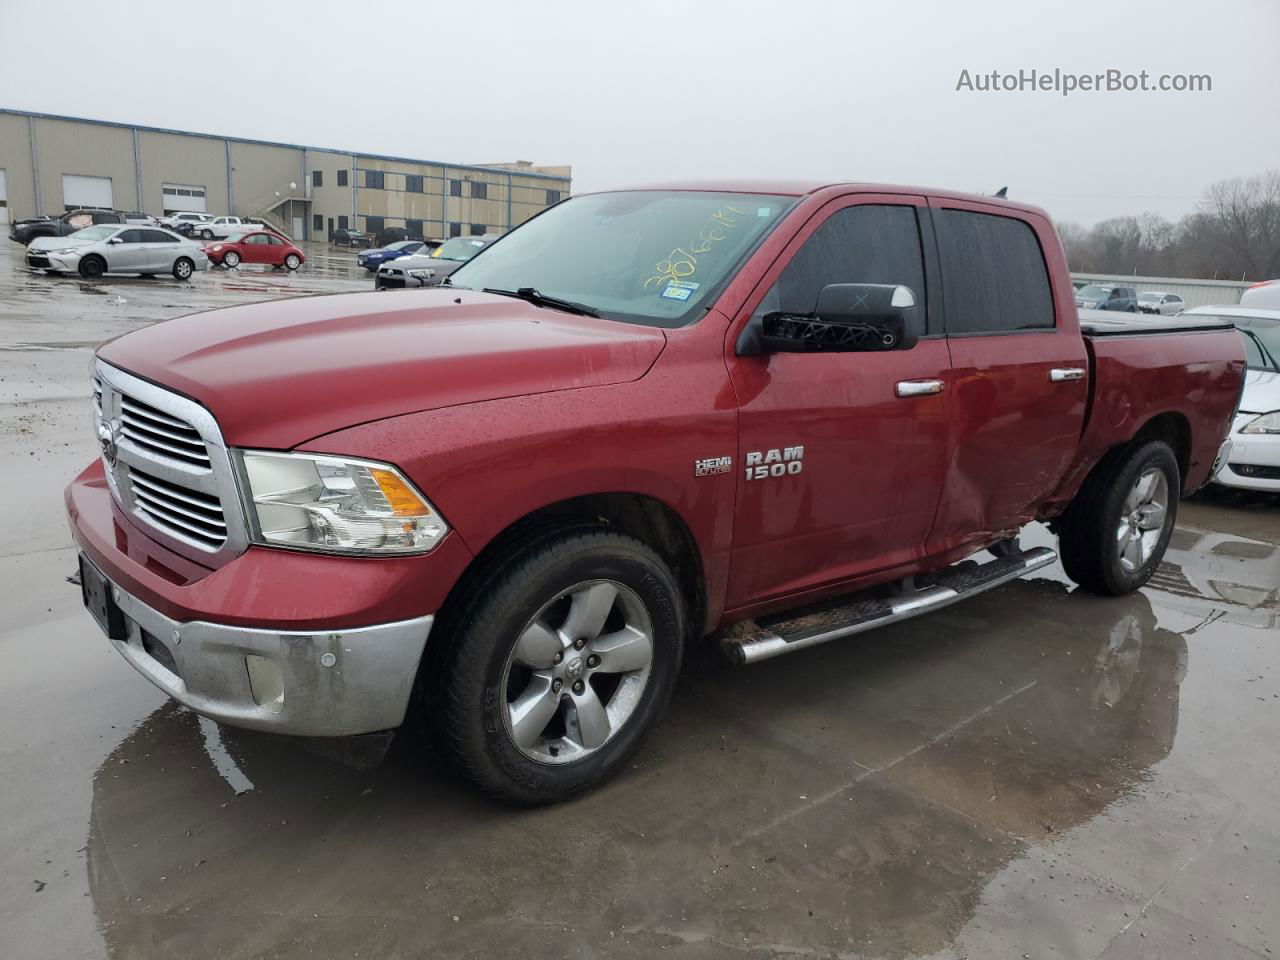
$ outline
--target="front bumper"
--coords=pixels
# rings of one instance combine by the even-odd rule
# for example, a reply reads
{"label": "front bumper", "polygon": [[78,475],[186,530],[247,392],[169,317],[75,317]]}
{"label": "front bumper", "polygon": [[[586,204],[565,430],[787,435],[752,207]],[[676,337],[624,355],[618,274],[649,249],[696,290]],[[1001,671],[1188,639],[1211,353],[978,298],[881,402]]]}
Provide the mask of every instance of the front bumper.
{"label": "front bumper", "polygon": [[431,616],[362,628],[303,632],[264,630],[199,621],[179,622],[169,618],[112,583],[112,597],[126,619],[127,637],[110,641],[127,662],[168,695],[195,712],[228,725],[302,736],[345,736],[394,728],[402,724],[421,657],[435,617]]}
{"label": "front bumper", "polygon": [[1280,492],[1280,435],[1270,434],[1240,434],[1240,429],[1259,416],[1255,413],[1238,414],[1232,428],[1230,452],[1214,474],[1213,483],[1233,488],[1267,492]]}
{"label": "front bumper", "polygon": [[55,255],[48,251],[37,251],[33,252],[29,250],[25,257],[28,268],[35,270],[50,270],[66,272],[74,272],[78,270],[81,257],[79,253]]}
{"label": "front bumper", "polygon": [[81,552],[107,582],[129,626],[115,649],[151,682],[194,711],[228,724],[297,735],[339,736],[394,728],[402,723],[436,611],[471,557],[459,537],[448,535],[432,553],[400,558],[343,557],[254,546],[213,570],[194,563],[145,535],[114,501],[98,461],[83,472],[67,489],[66,499],[72,534]]}

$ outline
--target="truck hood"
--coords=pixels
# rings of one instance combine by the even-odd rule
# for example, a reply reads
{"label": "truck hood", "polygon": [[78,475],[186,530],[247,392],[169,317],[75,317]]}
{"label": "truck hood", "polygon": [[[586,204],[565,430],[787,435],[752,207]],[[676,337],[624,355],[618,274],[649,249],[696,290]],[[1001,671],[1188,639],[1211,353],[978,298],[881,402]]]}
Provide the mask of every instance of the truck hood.
{"label": "truck hood", "polygon": [[1262,413],[1280,410],[1280,374],[1266,370],[1249,369],[1246,374],[1244,391],[1240,404],[1240,410]]}
{"label": "truck hood", "polygon": [[643,377],[666,344],[664,333],[656,328],[566,314],[510,298],[462,290],[426,290],[410,292],[327,295],[225,308],[163,322],[112,341],[98,350],[104,361],[193,398],[215,414],[228,445],[286,449],[335,430],[403,414],[515,396],[626,382]]}

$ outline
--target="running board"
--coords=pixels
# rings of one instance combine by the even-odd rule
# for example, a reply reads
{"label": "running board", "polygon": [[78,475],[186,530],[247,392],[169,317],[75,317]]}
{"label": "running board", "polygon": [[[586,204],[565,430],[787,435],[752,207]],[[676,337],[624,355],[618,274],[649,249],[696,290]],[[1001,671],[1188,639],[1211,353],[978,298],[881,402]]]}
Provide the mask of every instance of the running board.
{"label": "running board", "polygon": [[839,600],[732,625],[721,640],[722,649],[729,658],[738,664],[751,664],[938,610],[954,603],[998,586],[1054,562],[1058,556],[1053,550],[1042,547],[1008,555],[980,565],[973,561],[965,561],[930,577],[929,585],[883,599]]}

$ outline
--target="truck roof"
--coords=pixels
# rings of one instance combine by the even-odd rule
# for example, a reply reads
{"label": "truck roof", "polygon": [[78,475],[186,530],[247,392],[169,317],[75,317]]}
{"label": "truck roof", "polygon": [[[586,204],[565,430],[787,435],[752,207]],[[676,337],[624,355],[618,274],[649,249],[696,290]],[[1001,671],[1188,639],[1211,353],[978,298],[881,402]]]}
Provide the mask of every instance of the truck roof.
{"label": "truck roof", "polygon": [[588,191],[584,193],[595,193],[636,190],[695,191],[778,195],[783,196],[807,196],[828,190],[924,196],[983,203],[1025,213],[1037,214],[1048,219],[1048,215],[1041,207],[994,196],[920,186],[856,181],[761,179],[708,179],[674,181],[629,185],[616,188]]}

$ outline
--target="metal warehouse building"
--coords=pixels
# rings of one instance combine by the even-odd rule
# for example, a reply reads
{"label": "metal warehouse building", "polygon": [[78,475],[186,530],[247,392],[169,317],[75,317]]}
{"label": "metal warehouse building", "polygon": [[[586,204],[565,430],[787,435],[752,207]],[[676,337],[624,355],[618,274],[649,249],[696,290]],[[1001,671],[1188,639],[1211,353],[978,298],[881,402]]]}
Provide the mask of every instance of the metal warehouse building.
{"label": "metal warehouse building", "polygon": [[539,167],[526,162],[475,165],[444,163],[0,109],[0,224],[39,214],[55,215],[78,207],[105,207],[157,216],[183,210],[264,218],[297,239],[326,239],[334,229],[352,227],[376,233],[387,227],[405,227],[411,235],[431,238],[505,232],[570,193],[570,166]]}

